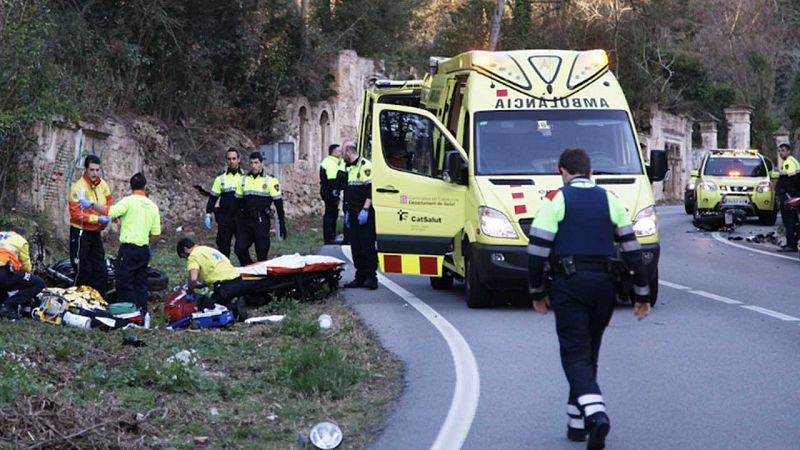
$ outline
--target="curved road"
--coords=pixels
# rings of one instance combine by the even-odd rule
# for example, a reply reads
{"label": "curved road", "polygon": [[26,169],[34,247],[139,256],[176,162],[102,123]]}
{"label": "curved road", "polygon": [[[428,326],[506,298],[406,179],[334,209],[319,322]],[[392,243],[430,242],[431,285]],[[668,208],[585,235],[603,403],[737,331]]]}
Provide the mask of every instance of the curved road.
{"label": "curved road", "polygon": [[[793,449],[800,441],[797,412],[800,393],[800,300],[796,283],[780,280],[800,274],[800,260],[774,252],[774,246],[727,240],[727,235],[697,231],[681,207],[661,207],[659,213],[662,244],[660,301],[649,318],[637,323],[629,307],[618,307],[604,340],[598,377],[613,421],[607,449]],[[460,284],[451,291],[433,291],[424,277],[391,276],[405,298],[382,285],[378,291],[346,290],[344,296],[382,340],[383,344],[405,363],[406,389],[370,448],[390,449],[462,448],[467,449],[576,449],[584,446],[565,440],[567,384],[560,367],[553,315],[539,316],[523,304],[474,311],[466,308]],[[438,321],[451,326],[468,347],[466,356],[433,325]],[[742,236],[767,229],[745,224],[734,233]],[[430,307],[427,318],[416,307],[417,302]],[[342,256],[337,247],[327,247],[326,252]],[[470,373],[471,354],[476,365]]]}

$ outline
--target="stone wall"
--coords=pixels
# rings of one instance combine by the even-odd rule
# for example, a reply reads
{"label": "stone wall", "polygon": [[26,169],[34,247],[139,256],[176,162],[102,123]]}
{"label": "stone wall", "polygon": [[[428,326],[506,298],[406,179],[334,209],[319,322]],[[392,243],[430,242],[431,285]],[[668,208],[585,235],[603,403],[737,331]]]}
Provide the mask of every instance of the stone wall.
{"label": "stone wall", "polygon": [[[231,146],[242,149],[245,162],[249,151],[255,150],[264,142],[256,142],[240,130],[233,128],[211,132],[190,122],[181,122],[171,126],[151,117],[128,116],[107,118],[97,123],[82,122],[74,123],[60,119],[40,124],[35,131],[40,152],[33,162],[35,170],[29,185],[21,188],[19,198],[24,205],[43,212],[59,229],[53,231],[65,237],[68,229],[67,195],[70,184],[82,175],[84,156],[95,153],[102,158],[103,179],[107,179],[116,200],[129,193],[128,179],[136,172],[143,171],[148,178],[148,192],[161,209],[165,240],[179,228],[197,229],[201,223],[207,198],[200,190],[210,190],[213,179],[224,167],[224,150]],[[295,164],[280,167],[281,186],[284,192],[286,210],[289,217],[322,213],[322,204],[319,198],[319,165],[330,144],[356,139],[364,91],[370,79],[383,76],[382,63],[358,57],[354,51],[342,51],[333,62],[331,69],[334,81],[331,87],[336,95],[324,101],[310,102],[304,97],[279,98],[277,110],[280,114],[274,121],[273,135],[279,136],[278,141],[294,143]]]}
{"label": "stone wall", "polygon": [[684,186],[688,181],[692,165],[692,131],[693,119],[685,114],[675,115],[662,110],[653,104],[650,109],[650,134],[640,134],[640,140],[649,152],[650,149],[662,149],[667,151],[668,171],[665,179],[660,182],[652,183],[656,201],[674,201],[682,198]]}

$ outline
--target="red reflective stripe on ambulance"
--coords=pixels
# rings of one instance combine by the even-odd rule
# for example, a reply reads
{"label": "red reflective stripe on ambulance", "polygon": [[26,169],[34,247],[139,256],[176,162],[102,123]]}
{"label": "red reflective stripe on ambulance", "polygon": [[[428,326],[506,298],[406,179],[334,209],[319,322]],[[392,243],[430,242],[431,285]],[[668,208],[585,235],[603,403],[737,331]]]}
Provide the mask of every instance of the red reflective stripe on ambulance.
{"label": "red reflective stripe on ambulance", "polygon": [[512,193],[512,198],[515,199],[520,199],[524,198],[524,193],[520,192],[516,192]]}
{"label": "red reflective stripe on ambulance", "polygon": [[399,255],[384,255],[384,271],[387,273],[402,273],[402,257]]}
{"label": "red reflective stripe on ambulance", "polygon": [[514,209],[515,214],[523,214],[527,213],[527,210],[526,205],[516,205],[515,204]]}
{"label": "red reflective stripe on ambulance", "polygon": [[420,275],[439,275],[438,265],[438,261],[436,257],[419,257],[420,269]]}

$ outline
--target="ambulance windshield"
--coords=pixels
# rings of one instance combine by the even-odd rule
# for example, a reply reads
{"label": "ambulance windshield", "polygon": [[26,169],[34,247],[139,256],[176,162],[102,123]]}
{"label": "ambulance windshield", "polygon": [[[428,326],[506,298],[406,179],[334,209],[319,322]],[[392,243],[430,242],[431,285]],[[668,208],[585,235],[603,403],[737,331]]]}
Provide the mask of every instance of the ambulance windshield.
{"label": "ambulance windshield", "polygon": [[557,162],[563,150],[569,148],[583,148],[592,159],[592,169],[595,174],[643,174],[643,169],[627,113],[621,110],[564,110],[542,111],[488,111],[475,113],[475,174],[480,175],[536,175],[557,174]]}

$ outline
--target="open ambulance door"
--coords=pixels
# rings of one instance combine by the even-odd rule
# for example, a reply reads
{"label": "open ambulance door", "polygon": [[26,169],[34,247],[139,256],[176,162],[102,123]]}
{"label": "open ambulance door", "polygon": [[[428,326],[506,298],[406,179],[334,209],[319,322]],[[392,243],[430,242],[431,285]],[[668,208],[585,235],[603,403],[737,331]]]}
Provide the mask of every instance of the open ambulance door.
{"label": "open ambulance door", "polygon": [[380,267],[384,273],[397,273],[439,277],[443,276],[443,263],[445,254],[452,251],[453,239],[464,227],[468,172],[467,155],[451,134],[432,114],[422,109],[377,103],[372,112],[371,154],[373,166],[372,187],[372,203],[376,213],[377,248]]}

